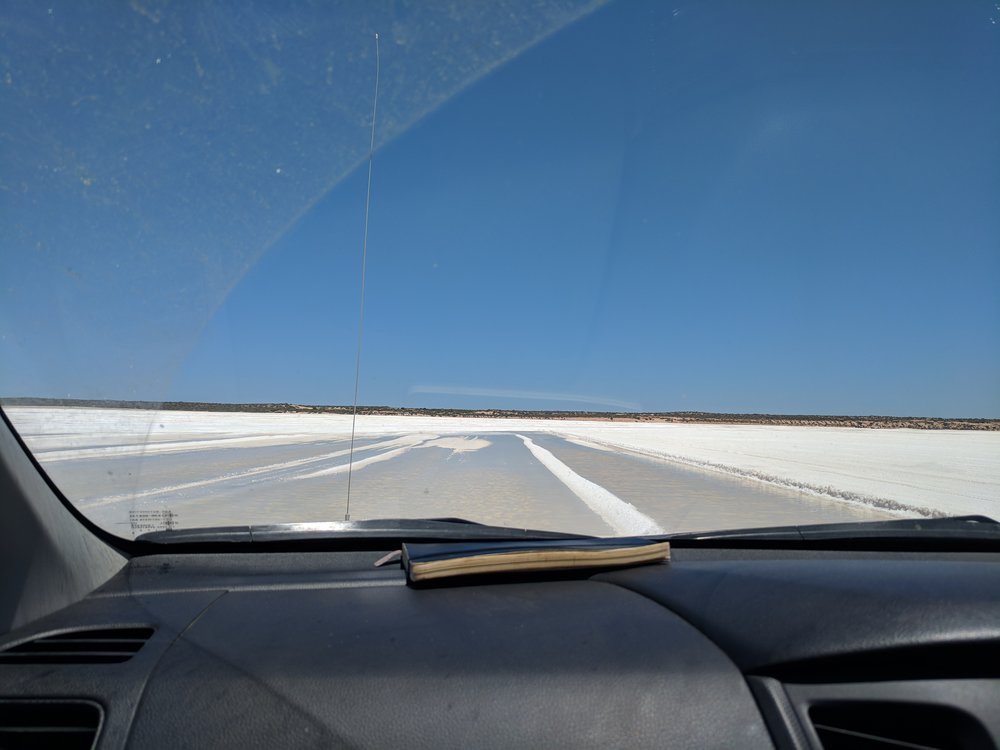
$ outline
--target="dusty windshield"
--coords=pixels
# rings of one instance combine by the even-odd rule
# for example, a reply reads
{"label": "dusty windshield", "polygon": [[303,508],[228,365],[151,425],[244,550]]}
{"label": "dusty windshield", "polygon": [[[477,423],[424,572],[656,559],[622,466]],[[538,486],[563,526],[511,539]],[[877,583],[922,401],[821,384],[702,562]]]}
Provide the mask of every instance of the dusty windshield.
{"label": "dusty windshield", "polygon": [[10,3],[2,16],[0,391],[5,415],[64,495],[95,523],[124,538],[159,529],[353,519],[460,517],[489,524],[610,535],[967,514],[1000,515],[1000,97],[1000,8],[991,3],[610,2],[450,3],[162,3]]}

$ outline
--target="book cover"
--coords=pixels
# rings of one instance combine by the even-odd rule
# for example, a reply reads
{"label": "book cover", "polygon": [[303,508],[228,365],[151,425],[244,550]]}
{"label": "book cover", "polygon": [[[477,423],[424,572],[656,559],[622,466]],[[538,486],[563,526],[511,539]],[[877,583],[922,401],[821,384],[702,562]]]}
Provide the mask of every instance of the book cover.
{"label": "book cover", "polygon": [[411,582],[454,576],[507,572],[524,572],[560,569],[617,567],[660,562],[669,560],[670,548],[669,542],[659,542],[633,537],[629,538],[601,538],[568,540],[510,541],[493,541],[439,544],[403,544],[402,549],[402,563]]}

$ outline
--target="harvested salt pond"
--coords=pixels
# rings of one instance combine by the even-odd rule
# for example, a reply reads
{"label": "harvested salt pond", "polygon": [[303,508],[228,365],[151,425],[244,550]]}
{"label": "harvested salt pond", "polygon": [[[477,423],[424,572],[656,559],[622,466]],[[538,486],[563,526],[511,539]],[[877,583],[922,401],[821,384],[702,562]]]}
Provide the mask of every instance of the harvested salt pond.
{"label": "harvested salt pond", "polygon": [[[373,415],[359,417],[352,491],[352,518],[458,516],[487,523],[603,534],[642,533],[653,528],[670,531],[867,519],[892,516],[977,513],[1000,517],[1000,433],[747,425],[605,423],[567,420]],[[129,511],[177,508],[180,526],[343,519],[350,416],[323,415],[148,411],[65,407],[12,407],[5,411],[64,493],[96,522],[126,536]]]}

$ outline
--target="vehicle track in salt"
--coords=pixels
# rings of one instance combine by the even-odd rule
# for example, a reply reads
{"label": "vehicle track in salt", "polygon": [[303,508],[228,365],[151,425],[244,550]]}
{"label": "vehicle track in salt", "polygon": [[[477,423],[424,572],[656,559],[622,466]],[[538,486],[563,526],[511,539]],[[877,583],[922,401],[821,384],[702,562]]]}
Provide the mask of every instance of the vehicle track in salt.
{"label": "vehicle track in salt", "polygon": [[[541,432],[426,434],[361,435],[355,447],[351,518],[459,516],[487,523],[601,535],[643,534],[752,526],[866,520],[890,517],[884,513],[764,483],[722,475]],[[247,446],[238,442],[204,441],[202,450],[178,453],[171,450],[147,454],[94,452],[48,465],[58,485],[98,522],[121,530],[132,510],[171,510],[180,526],[190,526],[342,520],[344,513],[349,444],[345,439],[300,441],[297,435],[289,443]],[[129,467],[133,476],[111,482]]]}

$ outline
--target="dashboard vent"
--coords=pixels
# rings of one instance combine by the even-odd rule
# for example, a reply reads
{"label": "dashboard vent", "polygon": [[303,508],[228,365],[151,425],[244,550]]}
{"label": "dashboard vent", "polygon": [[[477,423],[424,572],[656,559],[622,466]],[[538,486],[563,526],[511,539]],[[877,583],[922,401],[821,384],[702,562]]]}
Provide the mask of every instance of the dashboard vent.
{"label": "dashboard vent", "polygon": [[97,704],[84,701],[44,701],[0,700],[0,747],[4,750],[21,750],[29,748],[45,748],[53,750],[89,750],[94,747],[102,720],[102,712]]}
{"label": "dashboard vent", "polygon": [[914,748],[919,750],[953,748],[961,750],[976,750],[994,747],[983,725],[970,715],[957,709],[941,705],[895,702],[859,701],[815,704],[809,710],[809,718],[824,750],[878,750],[894,748]]}
{"label": "dashboard vent", "polygon": [[122,628],[79,630],[34,639],[0,651],[0,665],[7,664],[100,664],[125,662],[135,655],[154,632],[153,628],[144,627],[140,628]]}

